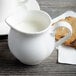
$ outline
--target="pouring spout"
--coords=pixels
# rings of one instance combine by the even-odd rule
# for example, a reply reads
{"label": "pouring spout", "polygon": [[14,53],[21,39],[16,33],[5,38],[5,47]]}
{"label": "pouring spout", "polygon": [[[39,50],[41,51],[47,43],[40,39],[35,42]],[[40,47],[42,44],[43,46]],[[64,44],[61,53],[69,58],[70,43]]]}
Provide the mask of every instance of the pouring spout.
{"label": "pouring spout", "polygon": [[24,20],[24,19],[27,14],[26,15],[26,10],[22,9],[17,10],[16,13],[15,11],[13,15],[9,16],[5,19],[5,23],[9,25],[8,26],[15,28],[17,23],[18,23],[23,20]]}

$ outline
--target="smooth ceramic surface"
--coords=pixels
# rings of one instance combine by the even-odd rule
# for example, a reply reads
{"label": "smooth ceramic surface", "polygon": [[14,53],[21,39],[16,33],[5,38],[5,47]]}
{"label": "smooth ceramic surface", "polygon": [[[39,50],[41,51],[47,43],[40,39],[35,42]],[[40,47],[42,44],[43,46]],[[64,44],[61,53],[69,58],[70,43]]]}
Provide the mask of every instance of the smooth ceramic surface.
{"label": "smooth ceramic surface", "polygon": [[72,64],[76,65],[76,49],[68,46],[62,46],[64,45],[58,47],[59,52],[58,50],[58,61],[59,63]]}
{"label": "smooth ceramic surface", "polygon": [[40,8],[38,2],[35,0],[0,0],[0,35],[8,35],[10,29],[9,25],[8,27],[4,20],[6,19],[4,18],[6,18],[12,14],[20,8],[18,7],[23,8],[27,10],[40,10]]}
{"label": "smooth ceramic surface", "polygon": [[[54,26],[50,26],[51,22],[51,18],[46,12],[42,11],[33,10],[31,11],[23,12],[23,14],[18,14],[18,13],[15,15],[11,16],[6,19],[6,22],[11,28],[8,38],[8,43],[10,50],[15,57],[25,64],[31,65],[35,65],[40,63],[50,55],[54,49],[54,48],[63,43],[63,41],[67,40],[69,36],[70,38],[72,31],[72,30],[71,26],[65,22],[64,23],[66,25],[62,25],[63,23],[64,22],[61,22],[57,24]],[[25,19],[29,19],[30,18],[33,17],[32,19],[33,21],[37,21],[41,23],[41,21],[44,25],[43,27],[47,26],[46,27],[44,30],[32,33],[33,32],[29,33],[25,32],[18,27],[16,27],[16,24],[20,22],[21,21],[25,21]],[[59,27],[64,27],[68,28],[69,32],[68,35],[63,38],[59,42],[55,43],[55,30]]]}

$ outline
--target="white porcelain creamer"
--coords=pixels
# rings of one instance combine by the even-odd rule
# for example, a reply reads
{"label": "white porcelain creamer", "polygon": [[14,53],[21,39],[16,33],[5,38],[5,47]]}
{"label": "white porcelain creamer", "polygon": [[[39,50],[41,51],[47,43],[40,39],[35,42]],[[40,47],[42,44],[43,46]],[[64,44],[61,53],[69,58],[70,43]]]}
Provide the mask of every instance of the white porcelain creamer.
{"label": "white porcelain creamer", "polygon": [[[32,11],[27,11],[19,12],[11,16],[6,19],[6,22],[11,28],[10,32],[8,36],[8,43],[10,50],[15,57],[25,64],[31,65],[35,65],[38,64],[49,56],[50,56],[50,55],[55,48],[61,44],[70,37],[72,33],[72,29],[69,23],[68,23],[64,21],[62,21],[58,23],[54,26],[51,26],[51,18],[46,12],[39,10],[30,10]],[[55,30],[60,27],[66,27],[69,31],[68,35],[63,38],[57,42],[55,42]]]}

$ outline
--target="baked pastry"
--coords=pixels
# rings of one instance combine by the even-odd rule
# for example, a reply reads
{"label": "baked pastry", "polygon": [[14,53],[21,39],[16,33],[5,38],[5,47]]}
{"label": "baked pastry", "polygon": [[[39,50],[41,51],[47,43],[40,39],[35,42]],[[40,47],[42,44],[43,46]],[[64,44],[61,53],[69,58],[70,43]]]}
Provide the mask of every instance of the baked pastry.
{"label": "baked pastry", "polygon": [[[76,18],[74,17],[68,16],[70,17],[66,17],[65,19],[58,20],[61,21],[65,21],[69,23],[70,23],[70,24],[72,27],[72,36],[66,41],[65,41],[64,45],[70,46],[76,48]],[[56,40],[58,40],[62,38],[67,34],[68,34],[68,29],[63,27],[59,27],[61,28],[58,28],[57,32],[56,30],[56,35],[55,36]]]}

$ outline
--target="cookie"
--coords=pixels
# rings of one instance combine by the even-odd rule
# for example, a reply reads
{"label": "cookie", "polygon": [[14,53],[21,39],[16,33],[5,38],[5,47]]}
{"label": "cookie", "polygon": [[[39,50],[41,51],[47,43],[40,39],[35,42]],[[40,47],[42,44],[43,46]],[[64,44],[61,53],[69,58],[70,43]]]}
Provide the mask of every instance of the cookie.
{"label": "cookie", "polygon": [[[67,17],[64,19],[59,20],[58,22],[61,21],[65,21],[69,23],[72,27],[72,31],[73,29],[72,34],[72,35],[68,40],[64,42],[64,45],[69,46],[76,48],[76,18],[74,17],[68,16],[70,17]],[[59,27],[61,28],[58,28],[56,32],[55,39],[58,40],[62,38],[68,34],[68,29],[63,27]]]}

